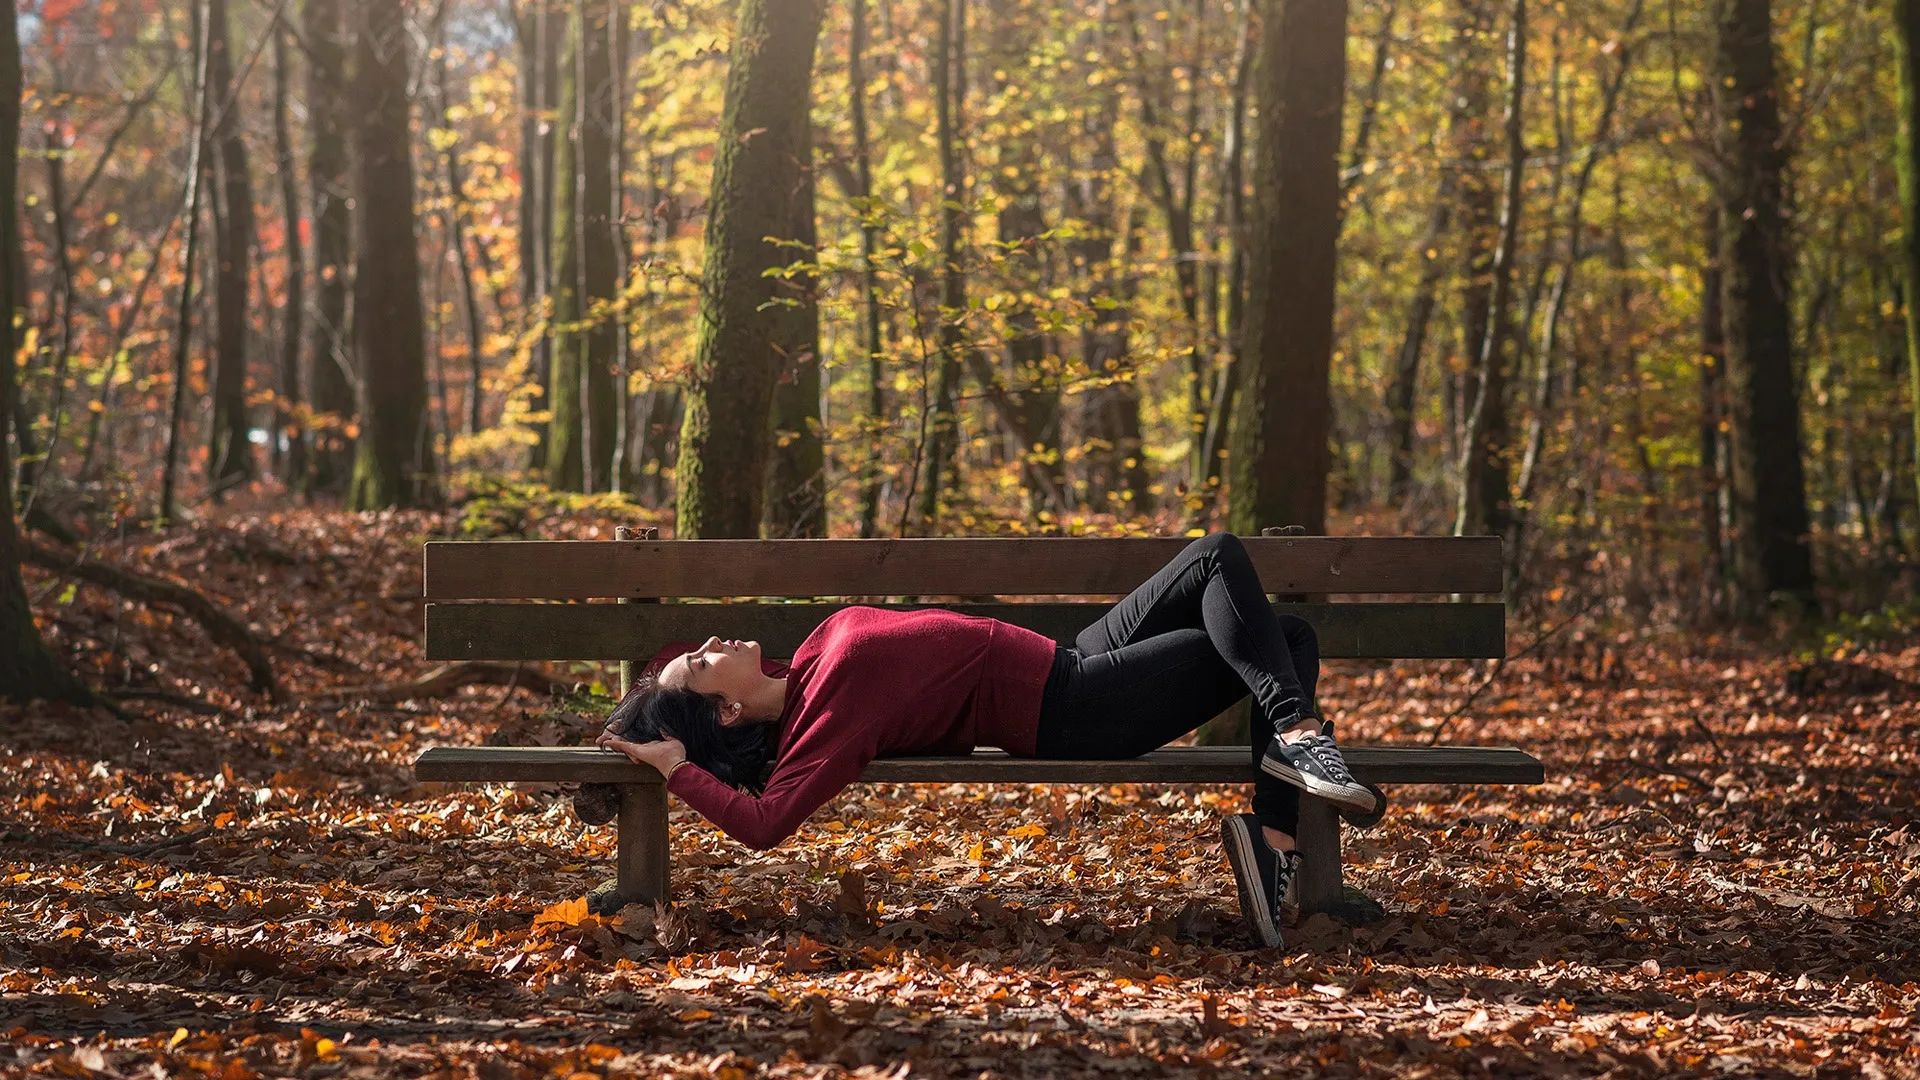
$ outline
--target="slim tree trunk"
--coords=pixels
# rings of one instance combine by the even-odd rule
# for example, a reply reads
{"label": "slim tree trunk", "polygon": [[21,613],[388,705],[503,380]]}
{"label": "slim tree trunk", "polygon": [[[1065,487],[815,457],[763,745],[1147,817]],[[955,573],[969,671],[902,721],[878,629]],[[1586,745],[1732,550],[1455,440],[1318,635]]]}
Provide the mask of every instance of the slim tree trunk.
{"label": "slim tree trunk", "polygon": [[927,535],[938,531],[940,513],[956,481],[958,443],[957,420],[954,403],[961,377],[967,283],[962,258],[966,240],[967,197],[964,159],[966,78],[965,49],[966,0],[939,0],[934,9],[939,20],[932,70],[942,182],[942,256],[938,350],[933,377],[930,425],[918,489],[917,528]]}
{"label": "slim tree trunk", "polygon": [[[566,129],[556,107],[559,94],[560,46],[566,27],[565,0],[517,0],[515,15],[521,73],[522,119],[520,165],[522,180],[519,215],[522,304],[528,329],[539,316],[540,307],[551,292],[553,282],[550,228],[553,220],[554,172],[558,132]],[[538,390],[529,403],[532,412],[548,410],[552,359],[552,335],[544,332],[534,344],[531,376]],[[529,466],[536,471],[548,468],[548,426],[535,424],[536,439],[529,456]]]}
{"label": "slim tree trunk", "polygon": [[[1478,393],[1479,363],[1490,320],[1494,252],[1497,242],[1498,193],[1491,166],[1492,141],[1487,132],[1492,110],[1491,70],[1494,27],[1492,0],[1456,0],[1454,102],[1463,123],[1451,132],[1452,153],[1459,165],[1462,283],[1460,287],[1461,364],[1447,373],[1447,438],[1450,469],[1456,469],[1462,460],[1471,405]],[[1455,477],[1460,486],[1465,486],[1465,478]]]}
{"label": "slim tree trunk", "polygon": [[808,119],[813,58],[823,11],[819,0],[741,0],[715,157],[702,278],[700,333],[688,394],[677,467],[676,535],[682,538],[753,537],[759,532],[771,446],[771,412],[775,388],[786,361],[807,338],[807,327],[791,314],[799,304],[792,284],[765,273],[811,255],[784,244],[796,219],[795,204],[810,197]]}
{"label": "slim tree trunk", "polygon": [[[773,442],[763,522],[764,535],[775,538],[819,538],[827,535],[825,458],[820,409],[823,370],[819,361],[819,323],[815,277],[807,272],[786,277],[786,339],[781,347],[781,371],[775,386],[772,410]],[[793,218],[787,235],[799,245],[790,250],[793,258],[813,261],[817,247],[811,121],[806,119],[799,153],[801,193],[791,201]]]}
{"label": "slim tree trunk", "polygon": [[[463,425],[464,434],[471,437],[482,428],[482,390],[484,334],[467,246],[465,181],[459,139],[455,137],[448,140],[443,158],[449,201],[442,221],[457,263],[467,341],[467,371]],[[446,24],[453,0],[441,0],[434,18],[434,96],[440,126],[450,130],[452,126]],[[484,244],[477,244],[478,248],[484,253]]]}
{"label": "slim tree trunk", "polygon": [[1444,165],[1437,196],[1417,249],[1421,267],[1400,345],[1396,353],[1394,371],[1387,393],[1390,462],[1389,469],[1389,499],[1404,509],[1412,491],[1416,397],[1420,361],[1432,316],[1437,306],[1437,291],[1446,266],[1439,257],[1457,197],[1455,173]]}
{"label": "slim tree trunk", "polygon": [[357,235],[361,236],[355,279],[355,335],[364,390],[361,429],[348,505],[354,511],[427,503],[432,487],[428,439],[425,343],[415,213],[408,96],[409,46],[404,7],[389,0],[360,0],[354,80]]}
{"label": "slim tree trunk", "polygon": [[1340,198],[1339,159],[1345,79],[1347,0],[1265,0],[1259,57],[1260,116],[1255,151],[1254,201],[1246,321],[1246,375],[1236,407],[1231,453],[1230,523],[1234,531],[1251,535],[1269,525],[1302,525],[1310,535],[1325,532],[1331,415],[1330,382]]}
{"label": "slim tree trunk", "polygon": [[1512,293],[1519,231],[1523,208],[1526,151],[1523,122],[1526,78],[1527,0],[1513,0],[1509,25],[1505,135],[1507,157],[1497,247],[1494,256],[1486,335],[1479,348],[1480,377],[1469,415],[1461,470],[1462,482],[1454,529],[1456,535],[1507,535],[1512,514],[1509,463],[1509,423],[1506,388],[1510,358]]}
{"label": "slim tree trunk", "polygon": [[[205,0],[191,6],[192,20],[194,87],[185,204],[186,232],[183,245],[180,293],[177,306],[169,415],[158,516],[161,522],[171,521],[175,511],[179,450],[192,334],[193,292],[196,276],[203,173],[202,162],[207,141],[208,95]],[[9,184],[14,171],[7,170]],[[18,260],[11,260],[9,266],[18,266]]]}
{"label": "slim tree trunk", "polygon": [[208,0],[207,31],[209,94],[216,110],[211,136],[218,150],[215,162],[219,184],[216,248],[216,332],[212,386],[213,417],[210,433],[209,480],[216,501],[230,487],[255,475],[247,414],[247,344],[251,282],[250,261],[254,221],[249,161],[241,131],[239,99],[234,83],[227,0]]}
{"label": "slim tree trunk", "polygon": [[1899,251],[1906,284],[1905,316],[1908,376],[1910,380],[1916,496],[1920,498],[1920,0],[1894,0],[1893,18],[1898,44],[1899,112],[1897,160],[1903,228]]}
{"label": "slim tree trunk", "polygon": [[91,696],[49,651],[35,624],[20,570],[19,536],[15,525],[7,428],[14,411],[16,334],[12,316],[26,290],[17,277],[21,266],[17,182],[22,90],[21,65],[16,12],[10,10],[0,16],[0,311],[10,316],[0,321],[0,415],[0,696],[23,702],[39,698],[85,702]]}
{"label": "slim tree trunk", "polygon": [[863,314],[862,347],[865,353],[868,386],[866,479],[863,485],[859,515],[859,535],[867,539],[879,535],[884,457],[882,433],[891,425],[886,409],[884,378],[884,348],[877,265],[878,227],[873,219],[871,149],[867,118],[867,80],[865,57],[867,34],[867,0],[851,0],[849,59],[849,100],[858,190],[861,238],[861,279]]}
{"label": "slim tree trunk", "polygon": [[1755,615],[1777,594],[1807,604],[1814,596],[1797,383],[1794,378],[1790,288],[1792,269],[1782,177],[1785,167],[1769,0],[1717,0],[1714,70],[1719,110],[1719,184],[1722,203],[1727,352],[1736,524],[1735,559],[1743,611]]}
{"label": "slim tree trunk", "polygon": [[312,432],[310,491],[343,492],[351,470],[351,442],[346,430],[358,415],[357,390],[348,335],[349,299],[353,268],[348,145],[347,40],[342,0],[303,0],[302,15],[307,64],[308,181],[314,248],[313,332],[308,336],[306,365],[317,424]]}
{"label": "slim tree trunk", "polygon": [[556,144],[552,236],[553,361],[549,394],[553,417],[549,428],[548,479],[558,489],[596,491],[610,488],[617,410],[612,379],[618,333],[611,312],[594,313],[595,304],[609,305],[617,293],[612,174],[613,144],[611,121],[615,89],[611,64],[609,22],[617,7],[604,0],[573,0],[568,16],[567,42],[562,54],[559,108],[563,135]]}
{"label": "slim tree trunk", "polygon": [[305,332],[304,319],[306,308],[305,262],[298,171],[288,115],[292,29],[281,15],[274,26],[274,97],[273,118],[277,169],[284,220],[283,241],[286,262],[284,318],[280,355],[279,402],[275,412],[274,436],[287,438],[287,453],[281,474],[291,488],[305,478],[307,465],[307,433],[294,417],[303,399],[300,365]]}
{"label": "slim tree trunk", "polygon": [[1237,395],[1242,356],[1248,234],[1244,165],[1246,140],[1246,119],[1255,53],[1251,44],[1252,11],[1258,0],[1241,0],[1233,62],[1234,82],[1230,101],[1220,183],[1220,213],[1224,221],[1228,247],[1225,287],[1225,363],[1217,373],[1199,454],[1203,464],[1198,491],[1189,495],[1190,525],[1203,528],[1207,525],[1224,471],[1226,441]]}
{"label": "slim tree trunk", "polygon": [[[1018,420],[1006,426],[1016,429],[1022,463],[1021,474],[1031,516],[1049,513],[1057,519],[1068,511],[1063,494],[1066,486],[1060,442],[1060,398],[1055,378],[1046,371],[1047,342],[1031,306],[1017,299],[1007,317],[1008,335],[1006,377],[1018,390],[1011,403]],[[1012,129],[998,148],[996,184],[1000,205],[997,221],[998,239],[1005,253],[1006,288],[1014,293],[1044,295],[1045,283],[1040,247],[1047,224],[1039,187],[1040,162],[1036,133],[1029,119],[1013,119]],[[991,15],[993,26],[993,63],[997,74],[996,92],[1005,110],[1020,118],[1025,114],[1026,91],[1013,73],[1026,70],[1033,42],[1013,0],[996,0]]]}

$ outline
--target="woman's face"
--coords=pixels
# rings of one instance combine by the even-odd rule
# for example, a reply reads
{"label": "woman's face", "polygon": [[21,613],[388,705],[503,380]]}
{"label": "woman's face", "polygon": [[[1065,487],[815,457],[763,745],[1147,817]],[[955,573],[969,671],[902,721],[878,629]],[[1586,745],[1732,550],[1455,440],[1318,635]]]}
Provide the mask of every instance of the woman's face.
{"label": "woman's face", "polygon": [[[756,641],[723,640],[712,636],[699,647],[671,659],[658,674],[659,685],[671,689],[685,689],[704,694],[719,694],[731,705],[738,706],[747,701],[765,677],[761,667],[760,644]],[[722,711],[722,724],[735,726],[744,721],[740,708],[729,708]]]}

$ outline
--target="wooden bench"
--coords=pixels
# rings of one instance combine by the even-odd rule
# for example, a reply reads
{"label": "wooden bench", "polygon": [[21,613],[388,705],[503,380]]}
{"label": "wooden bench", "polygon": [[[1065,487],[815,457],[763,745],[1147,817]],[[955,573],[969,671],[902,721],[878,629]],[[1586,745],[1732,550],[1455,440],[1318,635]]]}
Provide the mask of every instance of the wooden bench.
{"label": "wooden bench", "polygon": [[[630,661],[674,640],[758,639],[767,656],[789,656],[824,617],[853,601],[907,609],[926,604],[877,603],[890,597],[1121,596],[1146,579],[1190,542],[1183,538],[1118,538],[664,541],[623,531],[614,541],[431,542],[425,550],[426,653],[433,660],[619,660],[624,694]],[[592,897],[596,910],[667,898],[670,868],[666,788],[655,770],[599,748],[435,747],[419,755],[414,774],[429,781],[545,781],[617,785],[617,875]],[[1357,595],[1499,594],[1503,582],[1498,538],[1337,538],[1276,535],[1244,541],[1264,584],[1276,593]],[[1505,654],[1504,606],[1497,602],[1286,602],[1275,608],[1304,616],[1316,629],[1323,658],[1491,658]],[[1012,758],[998,752],[874,761],[863,773],[865,783],[1250,783],[1250,751],[1243,747],[1169,747],[1133,760],[1069,762]],[[1367,783],[1539,784],[1545,776],[1541,762],[1516,748],[1346,746],[1345,755],[1356,776]],[[1303,794],[1298,844],[1307,856],[1299,889],[1303,911],[1336,911],[1342,904],[1340,819],[1327,802]],[[1110,606],[1110,601],[1008,603],[997,600],[939,605],[1020,625],[1068,644]],[[838,597],[836,602],[788,602],[791,597]],[[761,602],[709,602],[750,597]]]}

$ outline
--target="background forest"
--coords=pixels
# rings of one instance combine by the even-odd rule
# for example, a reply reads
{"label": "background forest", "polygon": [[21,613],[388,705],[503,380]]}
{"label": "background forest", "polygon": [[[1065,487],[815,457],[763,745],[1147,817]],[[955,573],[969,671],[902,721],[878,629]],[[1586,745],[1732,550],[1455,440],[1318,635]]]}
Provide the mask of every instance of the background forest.
{"label": "background forest", "polygon": [[1314,532],[1502,532],[1516,599],[1582,570],[1614,594],[1692,618],[1746,612],[1825,583],[1828,609],[1884,600],[1919,533],[1900,241],[1898,34],[1883,7],[1822,2],[1378,0],[1355,4],[858,0],[820,5],[451,0],[395,5],[333,0],[42,0],[22,6],[21,279],[12,455],[29,528],[93,513],[165,518],[245,490],[375,507],[428,504],[524,479],[676,510],[679,536],[1134,532],[1299,524]]}

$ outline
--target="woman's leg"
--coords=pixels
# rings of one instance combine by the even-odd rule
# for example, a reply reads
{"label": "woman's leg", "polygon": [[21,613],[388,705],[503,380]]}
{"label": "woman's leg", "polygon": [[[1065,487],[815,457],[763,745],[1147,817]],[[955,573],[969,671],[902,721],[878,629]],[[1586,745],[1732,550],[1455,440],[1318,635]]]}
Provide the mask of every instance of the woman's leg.
{"label": "woman's leg", "polygon": [[[1080,658],[1040,721],[1036,751],[1039,756],[1060,759],[1132,757],[1148,752],[1194,730],[1248,696],[1248,686],[1218,652],[1207,630],[1190,628],[1170,631]],[[1254,792],[1253,809],[1263,826],[1291,839],[1297,828],[1299,789],[1260,770],[1260,755],[1272,735],[1271,722],[1257,709],[1252,723]],[[1293,615],[1279,619],[1292,669],[1303,676],[1302,690],[1310,703],[1319,668],[1317,641],[1309,624]]]}
{"label": "woman's leg", "polygon": [[1095,656],[1177,630],[1204,629],[1217,654],[1252,692],[1263,724],[1256,724],[1256,733],[1283,730],[1298,720],[1311,698],[1293,664],[1284,629],[1239,538],[1230,533],[1215,533],[1193,540],[1181,553],[1076,638],[1076,646],[1084,657]]}

